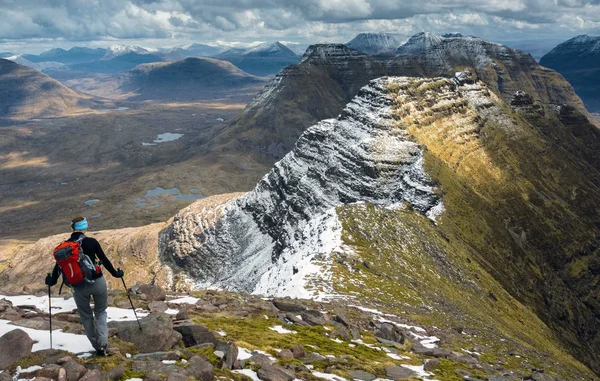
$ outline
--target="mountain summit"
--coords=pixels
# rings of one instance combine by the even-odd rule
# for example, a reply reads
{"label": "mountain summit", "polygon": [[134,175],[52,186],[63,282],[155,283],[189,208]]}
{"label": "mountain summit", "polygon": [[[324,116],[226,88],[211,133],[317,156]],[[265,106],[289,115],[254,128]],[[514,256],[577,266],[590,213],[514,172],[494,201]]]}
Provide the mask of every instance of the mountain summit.
{"label": "mountain summit", "polygon": [[600,76],[600,36],[595,36],[581,35],[564,42],[560,44],[540,59],[540,64],[555,70],[562,74],[573,86],[590,111],[600,113]]}
{"label": "mountain summit", "polygon": [[398,48],[402,43],[398,35],[389,33],[360,33],[350,41],[346,43],[346,46],[370,55],[395,55]]}
{"label": "mountain summit", "polygon": [[273,43],[264,43],[248,49],[236,48],[230,49],[215,56],[218,59],[230,62],[239,68],[251,74],[259,76],[265,76],[272,75],[280,71],[284,67],[298,62],[300,57],[287,47],[279,42]]}

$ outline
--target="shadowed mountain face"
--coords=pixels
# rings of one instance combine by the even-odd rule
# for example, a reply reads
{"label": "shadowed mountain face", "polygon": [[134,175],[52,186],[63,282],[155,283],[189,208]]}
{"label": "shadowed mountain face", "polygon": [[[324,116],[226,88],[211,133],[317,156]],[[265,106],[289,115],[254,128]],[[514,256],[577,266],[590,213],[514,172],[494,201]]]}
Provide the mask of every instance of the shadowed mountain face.
{"label": "shadowed mountain face", "polygon": [[231,49],[215,56],[218,59],[230,62],[241,69],[251,74],[259,76],[268,76],[276,73],[286,66],[297,63],[300,57],[295,53],[284,45],[278,42],[272,44],[266,43],[250,49]]}
{"label": "shadowed mountain face", "polygon": [[166,99],[173,101],[216,98],[236,89],[240,91],[246,90],[257,91],[264,85],[265,80],[251,75],[242,71],[228,62],[209,58],[196,57],[168,63],[154,63],[141,65],[126,73],[120,78],[121,88],[124,92],[131,92],[137,94],[128,99],[133,100]]}
{"label": "shadowed mountain face", "polygon": [[33,118],[58,116],[70,113],[75,113],[94,106],[99,106],[98,102],[94,101],[92,97],[75,91],[63,85],[59,82],[36,70],[18,64],[8,60],[0,59],[0,118],[4,118],[16,120],[24,120]]}
{"label": "shadowed mountain face", "polygon": [[25,54],[23,57],[28,60],[35,63],[44,62],[59,62],[65,64],[71,64],[88,62],[100,59],[105,55],[106,49],[99,48],[95,49],[83,47],[74,47],[68,50],[58,48],[49,50],[38,55]]}
{"label": "shadowed mountain face", "polygon": [[438,36],[420,33],[405,44],[404,54],[391,59],[379,59],[351,49],[344,45],[315,45],[308,48],[300,63],[286,68],[276,75],[265,88],[245,110],[218,133],[211,144],[216,150],[240,150],[252,153],[271,163],[288,152],[305,128],[319,120],[338,115],[349,100],[371,79],[387,75],[423,76],[428,77],[438,76],[453,77],[456,71],[469,70],[486,83],[488,87],[509,103],[517,90],[524,91],[532,96],[534,100],[546,104],[569,104],[582,110],[583,105],[569,84],[557,73],[541,66],[528,54],[474,37]]}
{"label": "shadowed mountain face", "polygon": [[590,112],[600,112],[600,36],[594,37],[595,36],[582,35],[569,40],[557,46],[547,54],[541,58],[540,64],[555,70],[563,75],[567,81],[569,81],[583,101]]}

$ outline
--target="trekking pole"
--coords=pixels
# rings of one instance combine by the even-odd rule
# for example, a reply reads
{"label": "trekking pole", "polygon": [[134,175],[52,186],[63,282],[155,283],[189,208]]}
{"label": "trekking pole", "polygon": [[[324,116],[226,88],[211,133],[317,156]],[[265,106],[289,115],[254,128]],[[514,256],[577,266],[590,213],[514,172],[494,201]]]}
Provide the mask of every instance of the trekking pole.
{"label": "trekking pole", "polygon": [[126,285],[123,277],[121,277],[123,285],[124,285],[127,295],[131,305],[133,311],[137,321],[140,331],[142,331],[142,327],[137,316],[137,314],[134,307],[130,296],[129,291]]}
{"label": "trekking pole", "polygon": [[[51,287],[52,286],[48,285],[49,305],[49,318],[50,342],[50,346],[51,350],[53,346],[52,337],[52,324],[51,299]],[[49,272],[47,275],[50,276]]]}

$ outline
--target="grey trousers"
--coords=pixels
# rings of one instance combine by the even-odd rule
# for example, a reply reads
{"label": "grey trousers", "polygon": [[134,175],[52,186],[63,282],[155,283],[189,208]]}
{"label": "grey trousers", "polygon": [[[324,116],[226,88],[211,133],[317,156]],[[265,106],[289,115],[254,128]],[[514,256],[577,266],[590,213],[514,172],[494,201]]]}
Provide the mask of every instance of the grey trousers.
{"label": "grey trousers", "polygon": [[[107,313],[108,294],[106,281],[104,277],[100,277],[93,283],[86,283],[82,286],[73,287],[74,298],[76,303],[81,321],[85,329],[86,334],[93,347],[97,349],[108,345],[108,340]],[[90,300],[93,296],[94,304],[94,308],[93,313],[90,304]]]}

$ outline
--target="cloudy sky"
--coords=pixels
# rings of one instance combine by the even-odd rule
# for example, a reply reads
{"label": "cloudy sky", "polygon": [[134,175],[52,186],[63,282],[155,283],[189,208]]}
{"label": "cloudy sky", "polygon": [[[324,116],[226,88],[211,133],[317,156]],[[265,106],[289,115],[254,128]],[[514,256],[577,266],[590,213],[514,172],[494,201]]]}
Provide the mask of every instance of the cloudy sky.
{"label": "cloudy sky", "polygon": [[457,32],[476,35],[498,42],[517,41],[535,45],[535,40],[550,40],[561,41],[580,34],[600,35],[600,0],[428,0],[424,1],[384,0],[44,0],[0,0],[0,51],[11,51],[17,53],[37,53],[52,47],[68,48],[75,45],[104,47],[115,43],[138,44],[153,47],[169,46],[194,42],[230,45],[245,44],[254,41],[282,41],[304,45],[316,42],[346,42],[359,32],[394,32],[406,38],[417,32],[428,31],[436,33]]}

